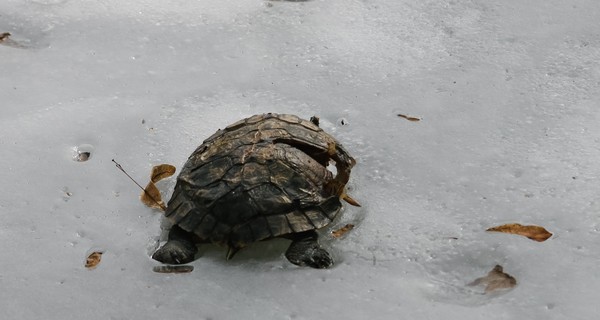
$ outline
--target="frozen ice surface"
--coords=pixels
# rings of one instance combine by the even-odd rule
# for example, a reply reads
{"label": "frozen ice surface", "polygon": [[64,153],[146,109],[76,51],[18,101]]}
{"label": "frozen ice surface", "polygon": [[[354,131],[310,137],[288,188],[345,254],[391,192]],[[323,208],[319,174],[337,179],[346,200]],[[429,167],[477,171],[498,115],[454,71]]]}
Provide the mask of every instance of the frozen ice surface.
{"label": "frozen ice surface", "polygon": [[[460,0],[424,1],[318,0],[302,2],[270,1],[137,1],[7,0],[0,2],[0,32],[10,32],[15,45],[0,44],[0,149],[0,177],[5,184],[1,197],[0,306],[5,319],[370,319],[592,319],[597,318],[600,281],[596,274],[600,263],[600,109],[600,4],[595,0],[472,1]],[[223,249],[205,247],[193,273],[172,275],[153,273],[150,255],[159,242],[161,215],[139,203],[137,188],[113,166],[116,158],[132,176],[144,183],[153,165],[166,162],[180,167],[193,149],[214,131],[245,116],[268,111],[321,117],[322,127],[342,141],[358,160],[350,187],[363,208],[348,207],[333,229],[352,222],[358,226],[341,240],[323,239],[339,263],[331,270],[298,269],[283,258],[286,240],[259,243],[226,262]],[[491,294],[466,285],[499,264],[519,282],[513,290]],[[543,225],[555,235],[542,244],[517,236],[486,233],[485,228],[511,222]],[[87,252],[103,250],[102,261],[94,271],[83,268]],[[73,149],[83,145],[93,146],[93,156],[84,162],[73,161]],[[398,113],[422,118],[418,123],[397,117]],[[161,185],[165,193],[172,191],[173,180]]]}

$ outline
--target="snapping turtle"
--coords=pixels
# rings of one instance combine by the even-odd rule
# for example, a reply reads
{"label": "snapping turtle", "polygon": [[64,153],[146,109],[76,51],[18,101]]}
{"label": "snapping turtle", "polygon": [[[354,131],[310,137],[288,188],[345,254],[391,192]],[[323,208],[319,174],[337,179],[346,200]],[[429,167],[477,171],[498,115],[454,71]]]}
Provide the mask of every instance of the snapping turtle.
{"label": "snapping turtle", "polygon": [[[354,205],[359,205],[344,192],[355,161],[337,141],[318,126],[318,118],[314,117],[307,121],[293,115],[268,113],[243,119],[215,133],[201,144],[189,157],[177,179],[173,194],[167,205],[165,216],[174,225],[169,232],[167,243],[155,252],[151,258],[164,263],[181,264],[192,261],[197,251],[196,244],[211,242],[228,248],[227,259],[231,259],[237,251],[254,242],[279,237],[293,240],[285,255],[292,264],[317,268],[326,268],[334,264],[330,254],[318,244],[316,230],[330,224],[342,207],[340,200],[343,199]],[[326,168],[333,161],[337,171],[335,175]]]}

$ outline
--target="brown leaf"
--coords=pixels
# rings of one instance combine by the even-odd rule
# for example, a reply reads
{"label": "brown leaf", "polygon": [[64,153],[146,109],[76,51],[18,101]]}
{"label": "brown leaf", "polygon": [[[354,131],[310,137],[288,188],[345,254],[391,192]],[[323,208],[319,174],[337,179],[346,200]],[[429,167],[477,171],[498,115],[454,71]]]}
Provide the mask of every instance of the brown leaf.
{"label": "brown leaf", "polygon": [[339,238],[341,237],[348,232],[354,228],[354,225],[352,224],[346,224],[345,226],[337,230],[331,232],[333,238]]}
{"label": "brown leaf", "polygon": [[503,266],[497,265],[484,277],[479,278],[468,284],[469,286],[484,285],[486,286],[485,293],[489,293],[501,289],[509,289],[514,287],[518,284],[515,278],[503,272]]}
{"label": "brown leaf", "polygon": [[162,199],[160,192],[154,183],[173,175],[177,169],[173,166],[168,164],[161,164],[153,167],[151,174],[151,178],[140,197],[141,201],[146,205],[152,208],[160,209],[164,211],[167,209]]}
{"label": "brown leaf", "polygon": [[413,117],[402,114],[397,114],[397,116],[405,119],[410,121],[417,122],[421,120],[420,118]]}
{"label": "brown leaf", "polygon": [[351,205],[358,207],[361,207],[360,203],[347,194],[343,194],[342,197],[342,199]]}
{"label": "brown leaf", "polygon": [[0,42],[2,42],[7,39],[11,36],[11,34],[7,32],[3,32],[5,33],[1,33],[0,36]]}
{"label": "brown leaf", "polygon": [[10,38],[12,35],[8,32],[3,32],[5,33],[0,33],[0,45],[3,45],[16,48],[25,49],[30,48],[29,46],[22,43],[16,41]]}
{"label": "brown leaf", "polygon": [[171,176],[175,173],[176,169],[174,166],[167,164],[162,164],[153,167],[151,175],[151,181],[155,183],[161,180]]}
{"label": "brown leaf", "polygon": [[166,210],[166,206],[165,206],[161,196],[160,192],[154,183],[150,181],[145,188],[143,193],[140,196],[140,200],[147,206],[156,209],[161,209],[164,211]]}
{"label": "brown leaf", "polygon": [[100,263],[103,252],[99,252],[97,251],[92,253],[87,257],[85,267],[91,270],[91,269],[95,269],[98,264]]}
{"label": "brown leaf", "polygon": [[524,236],[530,239],[535,241],[542,242],[546,240],[552,236],[552,233],[548,232],[545,228],[539,226],[531,225],[524,226],[515,222],[514,224],[507,224],[487,229],[486,231],[491,231],[507,233],[516,234]]}
{"label": "brown leaf", "polygon": [[159,273],[188,273],[193,271],[194,267],[190,265],[164,265],[162,266],[157,266],[153,267],[153,271]]}

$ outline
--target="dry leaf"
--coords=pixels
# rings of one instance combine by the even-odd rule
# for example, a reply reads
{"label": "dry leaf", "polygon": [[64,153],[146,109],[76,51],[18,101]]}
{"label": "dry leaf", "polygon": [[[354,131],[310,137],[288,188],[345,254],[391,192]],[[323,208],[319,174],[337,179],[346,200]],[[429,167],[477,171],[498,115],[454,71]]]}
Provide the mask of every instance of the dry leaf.
{"label": "dry leaf", "polygon": [[141,201],[146,205],[152,208],[161,209],[165,212],[166,207],[162,199],[160,192],[154,183],[173,175],[177,169],[173,166],[168,164],[162,164],[157,166],[153,167],[151,174],[151,179],[144,190],[140,197]]}
{"label": "dry leaf", "polygon": [[546,240],[552,236],[552,233],[548,232],[545,228],[539,226],[531,225],[524,226],[520,224],[514,223],[516,224],[507,224],[487,229],[486,231],[491,231],[507,233],[516,234],[524,236],[535,241],[542,242]]}
{"label": "dry leaf", "polygon": [[8,32],[3,32],[5,33],[0,33],[0,45],[3,45],[16,48],[25,49],[29,48],[29,46],[25,45],[10,38],[12,35]]}
{"label": "dry leaf", "polygon": [[405,119],[411,121],[416,122],[422,120],[419,118],[413,117],[402,114],[397,114],[397,116]]}
{"label": "dry leaf", "polygon": [[162,266],[157,266],[153,267],[153,271],[159,273],[189,273],[193,271],[195,267],[188,265],[164,265]]}
{"label": "dry leaf", "polygon": [[145,188],[144,191],[140,196],[140,200],[147,206],[156,209],[161,209],[164,211],[167,209],[162,199],[160,192],[154,183],[151,180]]}
{"label": "dry leaf", "polygon": [[361,207],[360,203],[357,202],[357,201],[347,194],[343,194],[342,197],[342,199],[351,205],[358,207]]}
{"label": "dry leaf", "polygon": [[332,232],[332,236],[335,238],[339,238],[354,228],[354,225],[352,224],[346,224],[345,226],[337,230],[333,231]]}
{"label": "dry leaf", "polygon": [[93,252],[87,257],[85,267],[91,270],[92,269],[96,268],[96,266],[100,263],[103,252]]}
{"label": "dry leaf", "polygon": [[469,286],[484,285],[486,286],[485,293],[489,293],[501,289],[508,289],[512,288],[516,286],[517,282],[515,278],[503,272],[503,267],[497,264],[487,275],[487,276],[479,278],[469,284]]}
{"label": "dry leaf", "polygon": [[3,32],[5,33],[1,33],[0,36],[0,42],[2,42],[7,39],[11,36],[11,34],[7,32]]}
{"label": "dry leaf", "polygon": [[176,169],[174,166],[167,164],[162,164],[157,166],[153,167],[151,177],[151,181],[155,183],[161,180],[171,176],[175,173]]}

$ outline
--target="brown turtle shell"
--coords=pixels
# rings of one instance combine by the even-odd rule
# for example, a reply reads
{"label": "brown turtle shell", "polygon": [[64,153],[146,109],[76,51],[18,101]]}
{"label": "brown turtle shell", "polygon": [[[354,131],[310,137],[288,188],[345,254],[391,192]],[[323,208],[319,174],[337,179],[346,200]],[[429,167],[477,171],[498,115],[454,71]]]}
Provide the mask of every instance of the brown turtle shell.
{"label": "brown turtle shell", "polygon": [[[355,161],[333,137],[311,122],[291,115],[269,113],[246,118],[218,131],[202,143],[191,155],[178,176],[174,192],[167,206],[166,217],[183,229],[193,233],[203,241],[208,241],[234,248],[241,248],[253,242],[299,232],[322,228],[333,220],[341,208],[340,199]],[[335,177],[326,167],[331,161],[335,162],[337,173]]]}

